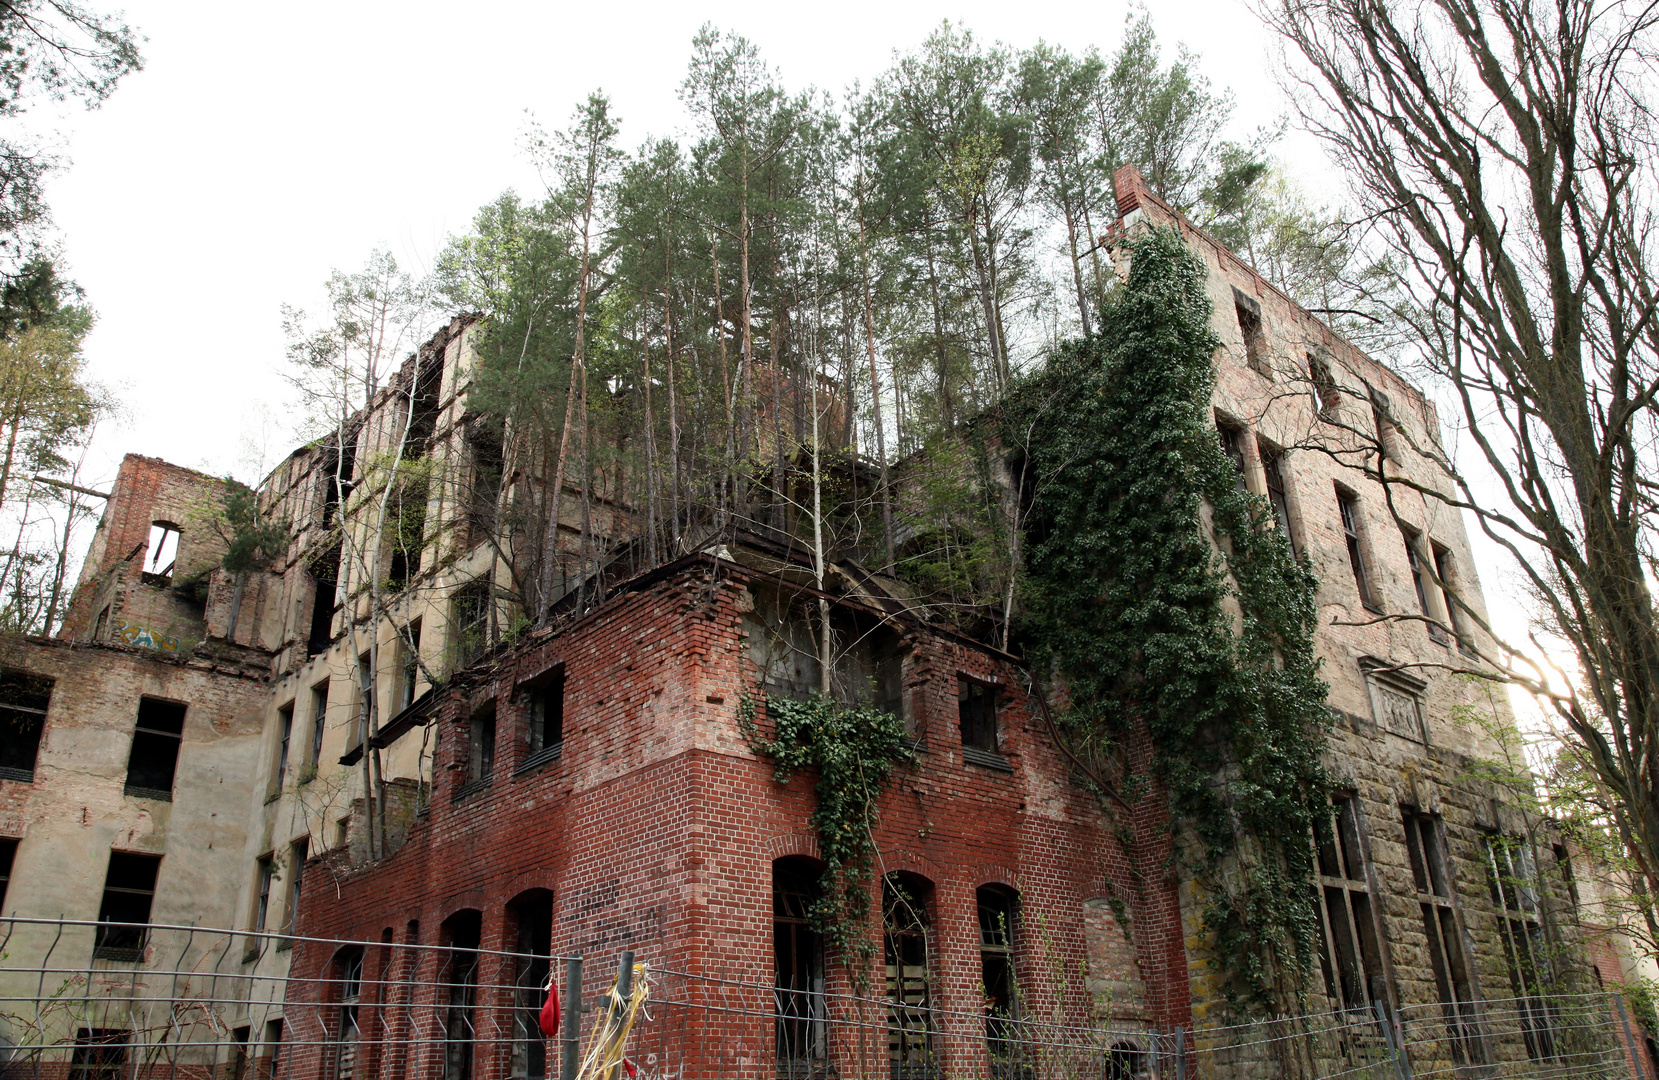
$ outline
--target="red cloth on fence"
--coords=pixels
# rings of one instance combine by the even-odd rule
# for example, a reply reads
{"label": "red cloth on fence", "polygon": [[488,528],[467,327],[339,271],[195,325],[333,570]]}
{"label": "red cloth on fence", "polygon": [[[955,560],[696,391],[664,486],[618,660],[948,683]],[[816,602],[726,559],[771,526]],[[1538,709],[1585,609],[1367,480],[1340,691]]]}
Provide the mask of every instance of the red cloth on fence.
{"label": "red cloth on fence", "polygon": [[558,992],[555,986],[550,984],[547,989],[548,995],[547,1000],[539,1015],[539,1026],[545,1038],[552,1038],[558,1033],[561,1022],[561,1010]]}

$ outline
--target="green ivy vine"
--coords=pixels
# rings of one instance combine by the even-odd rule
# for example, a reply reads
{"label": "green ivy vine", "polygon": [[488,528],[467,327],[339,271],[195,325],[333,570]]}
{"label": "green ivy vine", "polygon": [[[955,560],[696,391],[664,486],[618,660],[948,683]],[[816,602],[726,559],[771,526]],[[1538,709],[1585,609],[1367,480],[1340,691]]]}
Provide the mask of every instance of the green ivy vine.
{"label": "green ivy vine", "polygon": [[1180,834],[1197,840],[1180,849],[1206,895],[1202,929],[1226,996],[1238,1006],[1264,1012],[1292,1007],[1311,976],[1318,934],[1309,835],[1323,819],[1331,785],[1320,760],[1328,740],[1330,717],[1313,650],[1316,581],[1277,528],[1267,500],[1243,490],[1233,463],[1220,449],[1211,409],[1216,349],[1205,267],[1174,232],[1160,228],[1133,240],[1128,281],[1103,305],[1096,335],[1062,347],[1042,370],[1014,384],[1004,406],[1001,437],[1012,451],[1025,453],[1030,505],[1017,632],[1035,673],[1059,676],[1070,702],[1055,720],[1076,752],[1121,765],[1131,732],[1142,724],[1154,744],[1152,772],[1166,786]]}
{"label": "green ivy vine", "polygon": [[[867,960],[875,947],[864,931],[875,848],[873,833],[877,800],[895,766],[915,761],[911,739],[899,718],[878,708],[848,706],[820,693],[802,701],[771,695],[766,700],[766,714],[773,733],[767,739],[756,720],[756,699],[746,693],[738,705],[739,729],[753,752],[774,762],[774,781],[786,784],[795,770],[817,768],[813,821],[825,867],[820,883],[820,896],[809,912],[811,925],[834,948],[853,959]],[[854,976],[866,970],[864,963],[853,963]]]}

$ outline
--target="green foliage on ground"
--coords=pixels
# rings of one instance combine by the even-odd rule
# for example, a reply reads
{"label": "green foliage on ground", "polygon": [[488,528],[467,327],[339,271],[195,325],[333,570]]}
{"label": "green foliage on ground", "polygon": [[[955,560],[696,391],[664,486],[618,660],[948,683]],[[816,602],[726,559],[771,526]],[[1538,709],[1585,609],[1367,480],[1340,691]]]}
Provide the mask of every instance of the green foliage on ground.
{"label": "green foliage on ground", "polygon": [[1158,229],[1134,241],[1129,281],[1101,307],[1098,334],[1063,347],[1042,371],[1015,384],[1006,405],[1004,425],[1026,447],[1037,488],[1028,536],[1018,634],[1037,673],[1061,678],[1070,696],[1057,721],[1076,751],[1129,781],[1125,747],[1142,725],[1153,744],[1152,772],[1167,790],[1189,861],[1206,893],[1203,927],[1210,956],[1232,1001],[1247,1008],[1285,1009],[1310,976],[1317,934],[1309,836],[1328,804],[1329,781],[1320,762],[1330,717],[1313,650],[1316,582],[1277,528],[1267,500],[1242,490],[1236,469],[1219,447],[1211,409],[1215,349],[1205,267],[1176,234]]}
{"label": "green foliage on ground", "polygon": [[[820,693],[802,701],[769,695],[765,712],[773,733],[768,739],[756,724],[756,700],[746,695],[739,708],[739,726],[752,751],[774,762],[774,780],[786,784],[796,770],[816,769],[814,824],[825,866],[820,897],[810,911],[811,924],[842,956],[866,958],[874,952],[864,928],[869,905],[870,880],[876,849],[873,836],[877,799],[896,765],[914,762],[912,741],[899,718],[881,709],[849,706]],[[861,973],[866,965],[856,962],[851,969]]]}

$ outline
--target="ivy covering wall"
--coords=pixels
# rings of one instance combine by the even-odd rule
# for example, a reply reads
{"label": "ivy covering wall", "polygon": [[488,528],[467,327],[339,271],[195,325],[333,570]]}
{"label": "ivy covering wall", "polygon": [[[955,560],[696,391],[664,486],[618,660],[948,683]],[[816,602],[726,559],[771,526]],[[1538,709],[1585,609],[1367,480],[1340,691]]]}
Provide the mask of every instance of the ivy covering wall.
{"label": "ivy covering wall", "polygon": [[[1311,981],[1318,931],[1309,836],[1328,803],[1330,784],[1321,763],[1330,717],[1313,650],[1316,582],[1279,530],[1267,500],[1243,490],[1235,466],[1220,448],[1211,407],[1216,349],[1205,267],[1174,232],[1159,228],[1132,241],[1129,279],[1102,306],[1096,335],[1063,347],[1043,369],[1013,386],[1003,413],[1004,444],[1023,454],[1029,513],[1017,639],[1038,678],[1065,687],[1056,721],[1072,750],[1135,792],[1153,777],[1167,789],[1182,861],[1203,894],[1202,934],[1224,994],[1249,1012],[1293,1008]],[[1139,730],[1151,739],[1150,777],[1137,773],[1126,750]]]}

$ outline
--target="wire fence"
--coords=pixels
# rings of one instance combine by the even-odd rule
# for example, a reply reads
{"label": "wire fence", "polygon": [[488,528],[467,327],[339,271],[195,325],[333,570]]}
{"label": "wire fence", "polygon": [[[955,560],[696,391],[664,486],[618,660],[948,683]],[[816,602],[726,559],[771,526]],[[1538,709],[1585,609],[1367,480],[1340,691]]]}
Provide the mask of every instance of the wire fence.
{"label": "wire fence", "polygon": [[[391,1080],[506,1080],[518,1078],[673,1080],[1157,1080],[1416,1080],[1433,1077],[1594,1078],[1652,1080],[1621,1001],[1614,994],[1568,995],[1317,1014],[1190,1031],[1066,1016],[999,1016],[827,991],[820,985],[790,988],[658,968],[644,958],[645,997],[630,1014],[623,1047],[633,1071],[580,1066],[590,1046],[615,1032],[614,963],[455,945],[327,939],[182,926],[115,926],[88,921],[0,919],[0,1080]],[[568,1021],[555,1039],[544,1039],[537,1023],[550,977],[560,989]],[[287,958],[302,954],[309,960],[290,973]]]}

